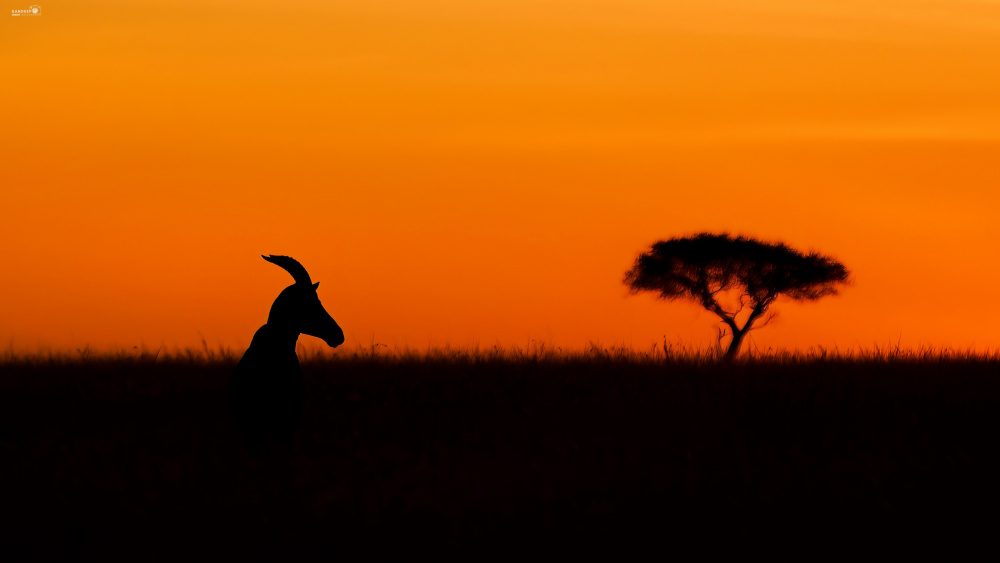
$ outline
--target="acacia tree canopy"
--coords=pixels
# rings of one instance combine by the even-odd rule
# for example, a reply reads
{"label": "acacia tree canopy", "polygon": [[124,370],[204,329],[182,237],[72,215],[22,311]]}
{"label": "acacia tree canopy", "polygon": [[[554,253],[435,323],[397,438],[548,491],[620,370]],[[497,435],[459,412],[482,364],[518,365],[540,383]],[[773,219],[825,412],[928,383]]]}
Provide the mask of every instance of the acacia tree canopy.
{"label": "acacia tree canopy", "polygon": [[[654,291],[661,299],[672,300],[682,298],[694,301],[716,314],[734,334],[725,358],[732,359],[737,354],[743,337],[777,297],[784,296],[797,301],[809,301],[837,293],[839,285],[847,283],[850,274],[844,265],[832,258],[815,252],[803,254],[781,243],[770,243],[743,236],[724,234],[701,233],[690,237],[675,238],[654,243],[650,249],[638,256],[632,268],[626,273],[624,282],[633,294],[643,291]],[[743,326],[738,326],[735,317],[740,311],[725,311],[718,299],[719,293],[739,291],[741,306],[750,308],[750,314]]]}

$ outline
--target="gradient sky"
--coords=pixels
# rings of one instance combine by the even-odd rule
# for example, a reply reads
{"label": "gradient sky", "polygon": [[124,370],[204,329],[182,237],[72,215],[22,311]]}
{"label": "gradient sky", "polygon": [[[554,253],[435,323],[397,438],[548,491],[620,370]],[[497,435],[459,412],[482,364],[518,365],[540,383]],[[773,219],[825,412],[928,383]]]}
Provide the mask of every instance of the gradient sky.
{"label": "gradient sky", "polygon": [[[715,318],[695,306],[627,295],[621,279],[637,254],[656,240],[708,230],[748,234],[834,255],[852,270],[856,283],[837,297],[802,305],[778,301],[776,323],[753,334],[753,347],[870,347],[875,344],[995,349],[1000,341],[1000,301],[992,298],[1000,268],[1000,0],[393,0],[337,1],[133,0],[77,2],[47,0],[38,17],[0,17],[0,237],[6,243],[0,268],[0,339],[13,348],[157,345],[247,345],[290,275],[259,258],[268,253],[293,255],[321,282],[320,297],[348,335],[347,348],[379,342],[394,346],[528,344],[532,339],[563,347],[622,344],[643,348],[663,339],[698,346],[710,343]],[[11,10],[31,5],[7,0]]]}

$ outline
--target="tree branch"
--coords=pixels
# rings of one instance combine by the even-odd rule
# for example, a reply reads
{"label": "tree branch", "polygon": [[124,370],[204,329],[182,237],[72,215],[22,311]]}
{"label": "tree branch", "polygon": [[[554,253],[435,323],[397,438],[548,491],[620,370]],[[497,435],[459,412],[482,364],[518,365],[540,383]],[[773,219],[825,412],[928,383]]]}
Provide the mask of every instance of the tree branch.
{"label": "tree branch", "polygon": [[707,283],[702,285],[701,299],[703,307],[719,316],[721,320],[727,324],[735,335],[738,331],[734,316],[725,311],[715,299],[713,294],[708,289]]}
{"label": "tree branch", "polygon": [[760,316],[766,312],[769,306],[773,301],[775,297],[775,293],[768,293],[762,300],[755,305],[750,315],[744,324],[742,331],[747,331],[751,330],[752,325]]}
{"label": "tree branch", "polygon": [[765,327],[771,324],[774,319],[778,316],[778,312],[772,311],[764,319],[764,320],[751,329],[753,330]]}

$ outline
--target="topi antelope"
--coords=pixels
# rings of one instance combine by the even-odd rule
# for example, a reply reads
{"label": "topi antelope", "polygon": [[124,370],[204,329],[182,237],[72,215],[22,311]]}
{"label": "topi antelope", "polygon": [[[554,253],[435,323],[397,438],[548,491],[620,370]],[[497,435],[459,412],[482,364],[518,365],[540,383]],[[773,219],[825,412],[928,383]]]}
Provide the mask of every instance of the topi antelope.
{"label": "topi antelope", "polygon": [[296,282],[281,292],[272,305],[267,322],[255,334],[250,345],[232,374],[229,386],[229,408],[234,416],[250,455],[254,459],[262,458],[265,436],[270,434],[281,449],[281,455],[286,457],[290,454],[302,411],[303,380],[295,346],[300,333],[318,337],[334,348],[344,342],[344,332],[323,307],[317,295],[318,283],[313,284],[305,268],[297,261],[288,256],[261,256],[266,260],[283,268],[291,274]]}

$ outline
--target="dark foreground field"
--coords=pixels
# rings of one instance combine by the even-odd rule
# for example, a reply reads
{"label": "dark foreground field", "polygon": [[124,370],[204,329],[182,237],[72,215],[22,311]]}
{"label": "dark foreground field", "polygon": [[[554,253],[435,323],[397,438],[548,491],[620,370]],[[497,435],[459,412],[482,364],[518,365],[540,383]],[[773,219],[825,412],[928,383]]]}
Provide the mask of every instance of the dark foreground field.
{"label": "dark foreground field", "polygon": [[567,359],[500,356],[416,359],[354,357],[304,362],[307,398],[288,491],[275,493],[245,457],[225,405],[227,379],[236,359],[139,358],[23,361],[12,358],[0,364],[0,538],[8,560],[53,558],[137,560],[528,559],[614,556],[688,560],[747,554],[799,560],[866,558],[886,554],[995,559],[1000,555],[1000,364],[995,358],[758,361],[720,367],[708,362],[591,355]]}

